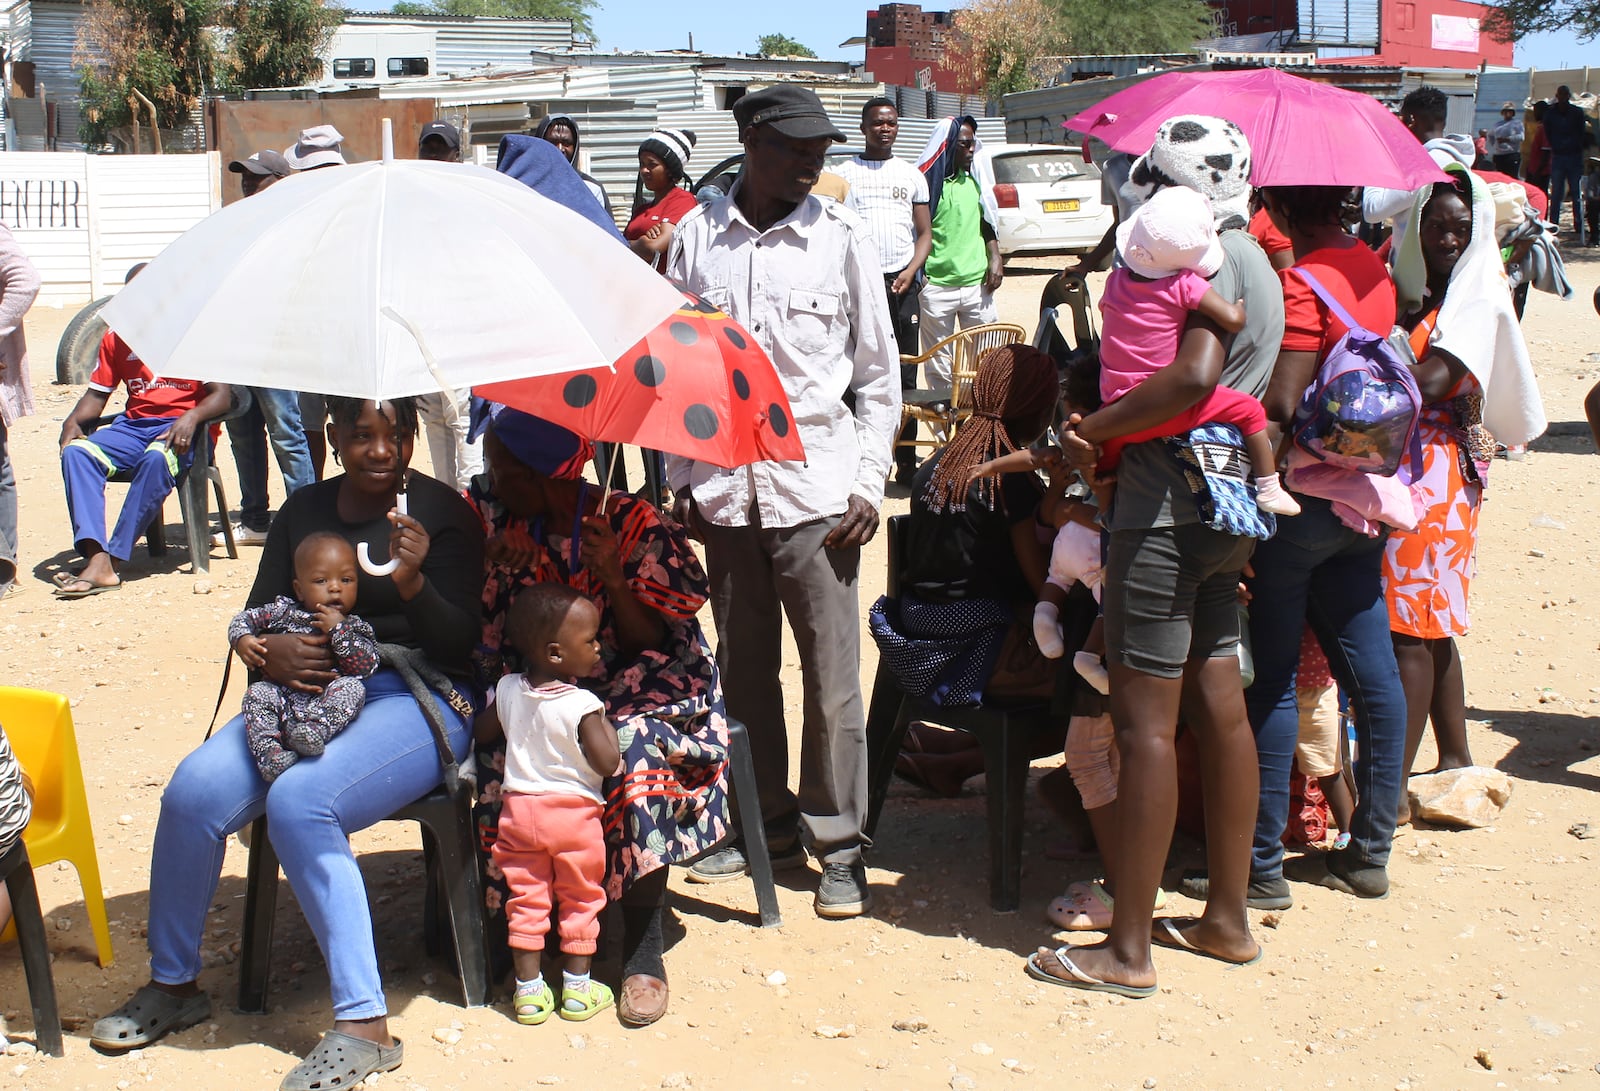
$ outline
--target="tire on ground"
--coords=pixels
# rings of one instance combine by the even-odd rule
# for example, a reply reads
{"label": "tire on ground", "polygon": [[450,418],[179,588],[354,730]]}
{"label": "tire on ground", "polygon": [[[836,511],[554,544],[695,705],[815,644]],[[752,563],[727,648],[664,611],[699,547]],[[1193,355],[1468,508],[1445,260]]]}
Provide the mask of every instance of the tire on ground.
{"label": "tire on ground", "polygon": [[98,312],[113,297],[107,296],[88,303],[65,327],[58,344],[56,359],[56,384],[85,385],[96,366],[99,346],[108,327]]}

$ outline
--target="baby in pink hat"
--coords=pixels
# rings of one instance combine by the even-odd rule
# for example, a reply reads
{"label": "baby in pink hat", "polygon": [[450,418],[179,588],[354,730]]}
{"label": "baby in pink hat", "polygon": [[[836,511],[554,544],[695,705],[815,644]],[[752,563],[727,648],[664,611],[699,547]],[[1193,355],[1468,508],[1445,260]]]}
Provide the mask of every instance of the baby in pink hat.
{"label": "baby in pink hat", "polygon": [[[1245,325],[1244,307],[1221,297],[1207,282],[1221,267],[1223,255],[1208,197],[1180,185],[1159,189],[1116,230],[1117,249],[1123,265],[1110,274],[1101,303],[1105,327],[1100,349],[1100,388],[1104,403],[1113,402],[1175,359],[1190,311],[1196,311],[1232,334]],[[1278,515],[1297,515],[1301,508],[1279,482],[1262,406],[1256,398],[1219,385],[1213,393],[1179,416],[1154,427],[1103,444],[1100,471],[1115,469],[1125,446],[1157,438],[1183,434],[1205,423],[1227,423],[1241,430],[1252,466],[1259,508]]]}

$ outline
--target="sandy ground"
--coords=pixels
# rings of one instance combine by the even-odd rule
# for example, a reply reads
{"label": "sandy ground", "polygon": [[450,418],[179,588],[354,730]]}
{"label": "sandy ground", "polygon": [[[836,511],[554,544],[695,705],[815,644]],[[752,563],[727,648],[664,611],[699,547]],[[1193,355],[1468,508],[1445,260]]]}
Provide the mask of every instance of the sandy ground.
{"label": "sandy ground", "polygon": [[[628,1032],[611,1019],[520,1028],[503,1005],[463,1010],[449,965],[420,953],[421,858],[415,827],[385,824],[356,837],[373,904],[393,1026],[408,1046],[404,1068],[373,1083],[405,1089],[546,1085],[725,1088],[756,1086],[1194,1088],[1344,1087],[1422,1089],[1600,1085],[1600,993],[1595,984],[1597,842],[1575,839],[1568,827],[1600,818],[1600,654],[1591,544],[1600,532],[1600,463],[1582,426],[1581,397],[1600,373],[1600,326],[1588,300],[1600,279],[1600,262],[1584,251],[1571,262],[1579,297],[1567,305],[1535,293],[1526,324],[1553,427],[1524,462],[1497,462],[1484,515],[1473,635],[1464,641],[1475,754],[1516,778],[1515,795],[1497,827],[1467,833],[1416,829],[1397,844],[1389,899],[1365,904],[1319,889],[1295,888],[1296,908],[1256,927],[1267,956],[1256,968],[1232,969],[1192,956],[1158,952],[1162,991],[1147,1001],[1121,1001],[1035,984],[1022,974],[1021,956],[1050,937],[1042,908],[1068,881],[1094,875],[1093,863],[1052,863],[1041,852],[1054,833],[1047,811],[1030,798],[1022,911],[1003,916],[988,909],[982,779],[955,801],[934,801],[897,782],[870,859],[877,906],[870,919],[823,923],[810,910],[815,873],[783,877],[781,929],[756,929],[752,887],[672,884],[671,1015],[653,1029]],[[198,594],[181,546],[154,562],[138,551],[121,592],[70,603],[51,598],[48,575],[72,559],[55,452],[59,423],[79,391],[51,385],[53,347],[71,312],[39,309],[27,321],[40,411],[11,432],[22,502],[22,593],[0,604],[0,680],[67,693],[74,705],[117,959],[98,968],[76,878],[64,864],[40,874],[68,1040],[65,1060],[36,1056],[17,949],[0,948],[0,1004],[13,1042],[0,1062],[0,1083],[28,1088],[271,1087],[330,1023],[325,969],[291,895],[280,898],[269,1018],[233,1013],[246,852],[231,843],[205,944],[214,1020],[142,1052],[108,1058],[87,1045],[88,1026],[144,981],[147,862],[161,789],[176,762],[202,737],[220,675],[227,621],[244,600],[257,555],[213,556],[210,594]],[[1032,329],[1047,260],[1014,264],[1002,293],[1002,316]],[[882,538],[867,550],[861,584],[863,610],[883,590]],[[1200,847],[1179,835],[1172,865],[1200,863]],[[169,540],[181,541],[175,501],[168,501]],[[871,686],[875,656],[867,640],[862,685]],[[904,490],[892,490],[886,514],[906,510]],[[236,498],[226,443],[220,457]]]}

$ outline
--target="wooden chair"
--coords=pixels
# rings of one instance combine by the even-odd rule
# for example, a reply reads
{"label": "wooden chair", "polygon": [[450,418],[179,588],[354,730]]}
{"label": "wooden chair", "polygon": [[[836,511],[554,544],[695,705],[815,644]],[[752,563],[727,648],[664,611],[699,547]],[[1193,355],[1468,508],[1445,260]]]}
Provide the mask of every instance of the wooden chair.
{"label": "wooden chair", "polygon": [[901,366],[922,365],[947,348],[952,354],[952,384],[936,388],[903,391],[902,426],[914,423],[926,425],[932,435],[924,440],[914,430],[909,438],[897,441],[896,447],[938,447],[948,443],[959,426],[971,413],[971,388],[981,360],[991,349],[1022,342],[1027,335],[1023,327],[1006,323],[994,323],[964,329],[942,340],[920,355],[901,357]]}

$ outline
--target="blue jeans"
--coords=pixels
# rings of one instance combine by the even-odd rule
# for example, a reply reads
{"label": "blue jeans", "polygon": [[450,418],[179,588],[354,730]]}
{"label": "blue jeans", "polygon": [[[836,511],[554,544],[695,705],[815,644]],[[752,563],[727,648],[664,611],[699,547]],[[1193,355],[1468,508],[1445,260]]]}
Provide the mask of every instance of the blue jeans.
{"label": "blue jeans", "polygon": [[240,485],[240,524],[250,529],[264,531],[270,525],[266,458],[269,439],[284,481],[286,495],[313,481],[314,477],[306,438],[302,428],[298,394],[290,391],[251,387],[254,405],[246,415],[226,421]]}
{"label": "blue jeans", "polygon": [[1572,225],[1578,245],[1582,244],[1584,221],[1580,186],[1583,174],[1583,154],[1579,152],[1552,155],[1550,182],[1550,222],[1559,224],[1561,209],[1564,199],[1570,195],[1572,210]]}
{"label": "blue jeans", "polygon": [[[421,711],[397,673],[385,668],[366,681],[368,700],[359,716],[329,742],[321,757],[301,758],[269,786],[262,780],[247,745],[243,716],[235,717],[180,763],[163,795],[152,855],[148,934],[152,980],[166,985],[195,981],[202,967],[200,949],[208,912],[220,878],[226,837],[266,812],[273,846],[328,965],[335,1018],[349,1021],[386,1015],[365,887],[347,836],[382,819],[431,790],[442,779],[436,745]],[[439,700],[458,760],[469,750],[469,725]]]}
{"label": "blue jeans", "polygon": [[1289,782],[1298,734],[1296,675],[1301,631],[1308,621],[1327,656],[1333,676],[1351,704],[1360,755],[1353,768],[1358,800],[1351,828],[1351,856],[1361,865],[1387,866],[1403,781],[1407,706],[1394,655],[1381,572],[1385,537],[1369,538],[1340,524],[1326,500],[1301,496],[1302,515],[1278,518],[1276,536],[1258,545],[1252,561],[1250,633],[1257,677],[1245,694],[1251,725],[1256,734],[1260,776],[1260,800],[1252,854],[1252,877],[1273,878],[1281,876],[1284,850],[1281,840],[1288,820]]}

